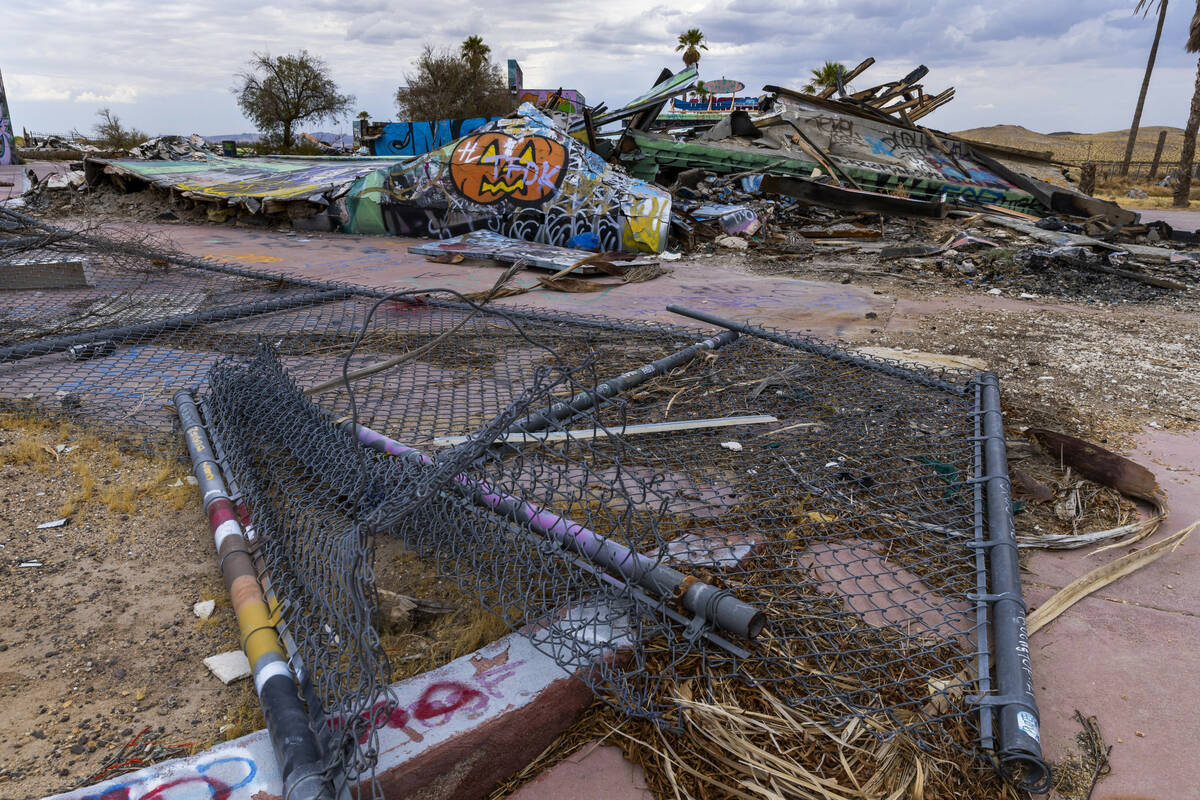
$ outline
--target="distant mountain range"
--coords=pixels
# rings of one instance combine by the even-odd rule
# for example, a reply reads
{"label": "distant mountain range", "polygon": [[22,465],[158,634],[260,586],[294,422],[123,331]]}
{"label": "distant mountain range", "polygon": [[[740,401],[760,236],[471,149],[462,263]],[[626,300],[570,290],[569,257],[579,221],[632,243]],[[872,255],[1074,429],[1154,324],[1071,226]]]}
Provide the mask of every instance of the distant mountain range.
{"label": "distant mountain range", "polygon": [[[224,140],[231,140],[241,143],[251,143],[259,140],[263,137],[258,133],[253,132],[249,133],[243,133],[219,135],[207,135],[203,137],[208,142],[218,144]],[[309,132],[318,139],[328,144],[350,146],[353,142],[352,136],[343,133],[321,132]]]}

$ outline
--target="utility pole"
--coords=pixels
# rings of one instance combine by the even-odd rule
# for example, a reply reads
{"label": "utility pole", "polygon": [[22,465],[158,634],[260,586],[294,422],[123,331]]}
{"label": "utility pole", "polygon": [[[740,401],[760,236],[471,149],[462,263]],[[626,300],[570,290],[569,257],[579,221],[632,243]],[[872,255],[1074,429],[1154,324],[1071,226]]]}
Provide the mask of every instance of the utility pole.
{"label": "utility pole", "polygon": [[1,72],[0,74],[0,165],[21,164],[20,159],[16,152],[15,138]]}

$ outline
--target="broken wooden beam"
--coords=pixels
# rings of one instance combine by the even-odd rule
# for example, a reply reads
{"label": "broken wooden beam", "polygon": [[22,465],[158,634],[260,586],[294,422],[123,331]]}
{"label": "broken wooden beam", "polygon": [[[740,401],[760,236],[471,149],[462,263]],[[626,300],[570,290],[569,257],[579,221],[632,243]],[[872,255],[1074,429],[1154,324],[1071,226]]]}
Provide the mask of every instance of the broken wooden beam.
{"label": "broken wooden beam", "polygon": [[774,175],[764,175],[760,188],[763,193],[785,195],[808,203],[852,211],[871,211],[888,215],[945,218],[948,208],[947,203],[917,200],[856,189],[832,186],[803,178]]}

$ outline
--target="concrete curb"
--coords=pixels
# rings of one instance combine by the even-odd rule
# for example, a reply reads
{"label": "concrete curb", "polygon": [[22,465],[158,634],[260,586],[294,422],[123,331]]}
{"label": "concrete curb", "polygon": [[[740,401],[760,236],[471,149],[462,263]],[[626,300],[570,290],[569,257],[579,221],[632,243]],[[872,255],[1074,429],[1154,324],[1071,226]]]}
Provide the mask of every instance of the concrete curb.
{"label": "concrete curb", "polygon": [[[378,732],[380,757],[376,778],[388,798],[459,799],[481,797],[500,780],[529,763],[592,701],[591,691],[520,634],[511,634],[447,665],[392,686],[398,705]],[[282,795],[282,780],[267,731],[260,731],[187,758],[167,761],[91,786],[56,795],[52,800],[135,800],[174,796],[173,789],[191,785],[203,795],[233,800],[276,800]]]}

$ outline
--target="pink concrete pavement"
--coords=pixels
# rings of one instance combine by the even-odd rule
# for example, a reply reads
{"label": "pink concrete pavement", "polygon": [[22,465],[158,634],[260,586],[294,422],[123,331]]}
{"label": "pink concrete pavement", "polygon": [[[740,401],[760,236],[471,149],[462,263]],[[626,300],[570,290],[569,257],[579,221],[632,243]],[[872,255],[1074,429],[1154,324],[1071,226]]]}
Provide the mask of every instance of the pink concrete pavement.
{"label": "pink concrete pavement", "polygon": [[0,183],[11,183],[11,186],[0,186],[0,201],[20,195],[29,188],[25,170],[30,169],[41,179],[57,172],[67,171],[70,162],[62,161],[48,162],[43,161],[17,165],[0,165]]}
{"label": "pink concrete pavement", "polygon": [[1192,231],[1200,229],[1200,210],[1180,209],[1169,208],[1171,209],[1131,209],[1140,213],[1143,223],[1155,220],[1163,220],[1176,229],[1186,231]]}
{"label": "pink concrete pavement", "polygon": [[647,786],[641,768],[626,759],[619,748],[596,741],[591,743],[546,771],[508,796],[508,800],[626,800],[652,800],[653,796]]}
{"label": "pink concrete pavement", "polygon": [[[890,308],[891,300],[864,288],[832,283],[754,276],[708,262],[717,258],[667,264],[675,272],[645,283],[623,285],[592,293],[561,293],[542,289],[499,302],[512,305],[534,305],[545,309],[681,323],[687,321],[664,310],[669,303],[695,307],[741,319],[753,318],[758,322],[808,331],[830,339],[864,333],[877,324],[865,316],[869,311],[882,315]],[[407,252],[407,247],[422,240],[337,234],[286,234],[279,231],[197,225],[144,225],[140,228],[168,238],[187,253],[221,259],[254,268],[283,272],[314,280],[339,281],[379,287],[418,289],[451,288],[465,292],[484,290],[493,286],[501,270],[490,262],[441,264]],[[536,285],[536,279],[527,275],[518,277],[519,285]]]}
{"label": "pink concrete pavement", "polygon": [[[1074,606],[1031,638],[1037,695],[1042,714],[1043,743],[1047,757],[1058,760],[1071,752],[1078,726],[1072,719],[1075,709],[1096,716],[1112,750],[1112,774],[1098,785],[1094,800],[1137,794],[1160,800],[1200,796],[1200,760],[1195,759],[1195,743],[1200,737],[1200,604],[1200,538],[1191,537],[1175,551]],[[1200,519],[1200,433],[1172,434],[1154,431],[1140,437],[1136,449],[1126,455],[1151,469],[1167,494],[1172,512],[1151,543]],[[1031,609],[1078,576],[1127,553],[1132,548],[1119,548],[1092,556],[1087,550],[1033,553],[1025,579],[1026,597]]]}

